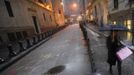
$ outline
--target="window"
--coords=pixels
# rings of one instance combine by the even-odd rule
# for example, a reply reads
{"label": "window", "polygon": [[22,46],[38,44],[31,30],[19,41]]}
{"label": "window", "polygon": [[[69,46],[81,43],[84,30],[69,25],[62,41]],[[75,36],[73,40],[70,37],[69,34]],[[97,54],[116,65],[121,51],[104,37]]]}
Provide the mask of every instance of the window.
{"label": "window", "polygon": [[22,39],[22,37],[21,32],[16,32],[16,35],[18,40]]}
{"label": "window", "polygon": [[10,17],[14,17],[12,9],[9,1],[5,1],[5,3],[8,13]]}
{"label": "window", "polygon": [[50,18],[52,22],[52,18],[50,14]]}
{"label": "window", "polygon": [[129,3],[134,2],[134,0],[129,0]]}
{"label": "window", "polygon": [[128,0],[128,2],[129,4],[133,4],[134,2],[134,0]]}
{"label": "window", "polygon": [[114,0],[114,9],[118,9],[118,0]]}
{"label": "window", "polygon": [[131,24],[132,26],[131,21],[132,20],[127,20],[127,27],[130,31],[131,29]]}
{"label": "window", "polygon": [[44,21],[46,21],[46,17],[44,13],[43,12]]}
{"label": "window", "polygon": [[0,43],[4,41],[2,39],[0,35]]}
{"label": "window", "polygon": [[8,34],[9,41],[15,41],[17,39],[14,33],[8,33],[7,36]]}
{"label": "window", "polygon": [[28,35],[26,31],[23,31],[22,33],[24,38],[26,38]]}
{"label": "window", "polygon": [[44,0],[44,2],[47,2],[47,0]]}
{"label": "window", "polygon": [[43,1],[42,0],[38,0],[38,2],[43,3]]}
{"label": "window", "polygon": [[59,10],[59,14],[61,14],[61,10]]}

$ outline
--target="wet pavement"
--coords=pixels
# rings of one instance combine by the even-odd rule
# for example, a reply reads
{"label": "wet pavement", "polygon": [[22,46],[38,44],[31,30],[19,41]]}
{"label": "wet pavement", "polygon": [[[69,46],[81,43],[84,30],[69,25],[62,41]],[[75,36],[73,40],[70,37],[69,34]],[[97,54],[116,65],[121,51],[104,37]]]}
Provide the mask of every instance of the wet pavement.
{"label": "wet pavement", "polygon": [[[132,32],[128,31],[129,32],[125,31],[118,31],[118,35],[119,35],[121,41],[122,41],[128,45],[132,45]],[[98,33],[99,27],[99,26],[91,24],[92,23],[90,23],[86,25],[94,31],[96,29]],[[99,31],[99,32],[104,34],[105,38],[106,37],[109,35],[110,31]]]}
{"label": "wet pavement", "polygon": [[[88,29],[87,27],[88,35],[89,39],[90,37],[90,44],[91,44],[90,46],[93,53],[93,56],[92,56],[94,60],[95,64],[96,72],[101,74],[104,75],[110,75],[109,70],[108,72],[109,66],[106,61],[107,61],[107,54],[106,41],[106,37],[101,35],[94,27],[90,25]],[[132,55],[126,59],[122,62],[122,75],[134,75],[134,55]],[[113,68],[113,75],[118,75],[117,68],[115,65]],[[122,34],[122,38],[126,39],[126,37],[124,37],[123,38],[124,34]]]}
{"label": "wet pavement", "polygon": [[40,46],[27,55],[11,66],[2,72],[1,71],[0,75],[91,75],[91,68],[88,54],[87,53],[87,48],[83,45],[85,45],[85,43],[83,39],[83,37],[78,24],[76,24],[68,27],[63,30],[52,36],[52,39],[51,39]]}

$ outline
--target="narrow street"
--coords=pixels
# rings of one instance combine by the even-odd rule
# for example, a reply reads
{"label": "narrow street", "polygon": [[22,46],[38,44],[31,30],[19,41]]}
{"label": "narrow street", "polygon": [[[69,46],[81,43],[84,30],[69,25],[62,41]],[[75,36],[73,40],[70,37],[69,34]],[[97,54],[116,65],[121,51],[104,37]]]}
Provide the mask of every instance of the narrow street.
{"label": "narrow street", "polygon": [[87,53],[87,49],[85,45],[85,43],[83,39],[83,36],[80,29],[78,24],[74,24],[69,26],[63,30],[52,36],[52,39],[51,39],[34,50],[26,56],[8,68],[0,74],[1,75],[51,75],[49,74],[56,75],[90,75],[91,73],[91,68],[88,54]]}

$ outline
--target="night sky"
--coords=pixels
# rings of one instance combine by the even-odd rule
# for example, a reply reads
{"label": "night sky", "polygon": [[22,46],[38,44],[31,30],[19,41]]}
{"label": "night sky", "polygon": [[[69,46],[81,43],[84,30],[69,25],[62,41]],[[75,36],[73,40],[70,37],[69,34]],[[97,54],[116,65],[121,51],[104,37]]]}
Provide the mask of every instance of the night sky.
{"label": "night sky", "polygon": [[[80,0],[63,0],[64,5],[64,9],[65,15],[76,15],[80,13],[79,10],[80,12],[79,6],[80,8],[79,1]],[[72,8],[72,4],[75,3],[77,4],[77,8],[75,9]]]}

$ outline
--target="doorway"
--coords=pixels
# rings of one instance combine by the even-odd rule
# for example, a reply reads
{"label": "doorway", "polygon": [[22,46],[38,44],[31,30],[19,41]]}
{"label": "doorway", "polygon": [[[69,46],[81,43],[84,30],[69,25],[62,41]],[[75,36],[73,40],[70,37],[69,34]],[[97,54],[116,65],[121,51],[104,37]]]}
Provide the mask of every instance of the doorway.
{"label": "doorway", "polygon": [[32,16],[32,18],[35,28],[36,33],[39,33],[39,28],[37,22],[37,17],[36,16]]}

